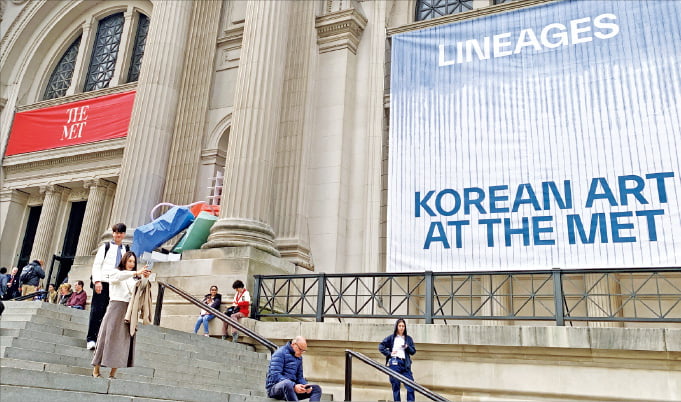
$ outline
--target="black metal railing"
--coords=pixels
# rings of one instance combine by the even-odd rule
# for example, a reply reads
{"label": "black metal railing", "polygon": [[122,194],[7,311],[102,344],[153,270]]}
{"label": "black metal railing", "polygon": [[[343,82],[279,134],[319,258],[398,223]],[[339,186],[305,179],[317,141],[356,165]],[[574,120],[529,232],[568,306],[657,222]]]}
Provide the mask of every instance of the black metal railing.
{"label": "black metal railing", "polygon": [[[44,280],[44,287],[46,290],[49,284],[54,284],[55,288],[58,288],[61,280],[67,276],[68,272],[67,272],[71,267],[76,257],[70,256],[59,256],[54,254],[51,259],[49,270],[47,271],[47,275]],[[55,277],[55,281],[52,282],[52,275],[54,270],[55,262],[59,263]]]}
{"label": "black metal railing", "polygon": [[268,349],[272,354],[277,350],[278,346],[266,338],[244,326],[236,320],[230,317],[216,309],[202,302],[183,290],[170,284],[161,281],[157,281],[158,287],[156,306],[153,324],[159,326],[160,324],[165,289],[169,289],[184,299],[202,309],[207,311],[222,321],[227,323],[233,327],[239,332],[250,337]]}
{"label": "black metal railing", "polygon": [[599,269],[560,269],[529,271],[448,272],[339,274],[255,275],[254,298],[251,316],[257,319],[269,318],[274,319],[287,318],[310,319],[322,322],[326,319],[348,320],[355,319],[400,317],[410,319],[420,319],[427,323],[451,320],[496,320],[551,321],[563,326],[565,321],[674,322],[681,322],[681,267],[663,268]]}
{"label": "black metal railing", "polygon": [[431,400],[438,401],[447,401],[447,399],[423,386],[397,372],[394,371],[366,356],[358,352],[346,349],[345,352],[345,401],[352,401],[352,358],[354,357],[371,367],[387,375],[395,378]]}
{"label": "black metal railing", "polygon": [[30,299],[32,299],[37,296],[43,296],[43,299],[40,299],[40,301],[46,301],[47,296],[47,292],[43,290],[40,290],[26,295],[20,296],[10,299],[8,300],[11,301],[22,301]]}

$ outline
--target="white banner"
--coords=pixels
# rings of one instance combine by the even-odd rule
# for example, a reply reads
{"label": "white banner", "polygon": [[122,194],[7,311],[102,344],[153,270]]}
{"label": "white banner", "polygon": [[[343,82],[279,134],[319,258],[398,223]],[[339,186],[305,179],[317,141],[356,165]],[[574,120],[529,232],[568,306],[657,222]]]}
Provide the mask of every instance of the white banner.
{"label": "white banner", "polygon": [[675,1],[639,0],[568,0],[396,35],[392,40],[388,223],[388,271],[449,271],[526,269],[678,266],[681,259],[681,174],[679,152],[681,148],[681,7]]}

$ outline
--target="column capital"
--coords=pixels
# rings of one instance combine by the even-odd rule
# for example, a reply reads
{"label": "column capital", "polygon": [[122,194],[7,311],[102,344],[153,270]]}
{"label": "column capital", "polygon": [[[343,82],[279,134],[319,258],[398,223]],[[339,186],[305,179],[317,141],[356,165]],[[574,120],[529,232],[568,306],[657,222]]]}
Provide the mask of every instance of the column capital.
{"label": "column capital", "polygon": [[368,20],[358,8],[350,8],[325,15],[317,18],[315,25],[317,32],[317,43],[319,46],[319,52],[323,53],[346,49],[350,50],[355,55],[363,32],[367,24]]}
{"label": "column capital", "polygon": [[39,190],[40,194],[48,194],[57,192],[58,193],[63,193],[70,190],[69,188],[56,184],[53,184],[49,185],[44,185],[39,187]]}
{"label": "column capital", "polygon": [[3,202],[15,200],[21,200],[25,201],[29,199],[30,194],[27,193],[20,190],[14,189],[4,189],[0,191],[0,202]]}
{"label": "column capital", "polygon": [[107,180],[100,178],[94,178],[90,179],[87,179],[83,181],[83,186],[86,190],[92,187],[101,187],[108,188],[114,184],[114,183],[111,182]]}

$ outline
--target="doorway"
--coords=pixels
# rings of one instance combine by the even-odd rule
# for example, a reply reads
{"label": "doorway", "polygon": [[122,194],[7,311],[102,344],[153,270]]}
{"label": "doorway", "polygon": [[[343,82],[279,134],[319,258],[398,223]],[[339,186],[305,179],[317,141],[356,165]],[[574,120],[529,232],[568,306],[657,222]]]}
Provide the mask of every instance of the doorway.
{"label": "doorway", "polygon": [[42,205],[37,206],[33,206],[29,208],[29,213],[26,225],[26,228],[17,265],[20,270],[28,264],[34,241],[42,209]]}
{"label": "doorway", "polygon": [[67,277],[74,260],[77,248],[79,238],[82,227],[87,201],[80,201],[72,203],[60,258],[56,260],[59,265],[55,281],[50,283],[61,284]]}

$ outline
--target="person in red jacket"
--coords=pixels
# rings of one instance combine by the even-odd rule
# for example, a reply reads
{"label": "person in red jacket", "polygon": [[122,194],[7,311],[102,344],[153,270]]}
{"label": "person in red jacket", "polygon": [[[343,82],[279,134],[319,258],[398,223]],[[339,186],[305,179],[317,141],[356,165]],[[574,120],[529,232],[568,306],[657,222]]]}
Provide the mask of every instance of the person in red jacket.
{"label": "person in red jacket", "polygon": [[83,310],[85,309],[87,298],[87,293],[83,290],[84,284],[83,280],[78,280],[75,285],[75,292],[73,292],[71,296],[68,300],[66,304],[67,307]]}
{"label": "person in red jacket", "polygon": [[[248,317],[249,315],[250,304],[251,298],[242,281],[236,280],[231,287],[236,291],[231,307],[238,307],[237,312],[231,314],[230,317],[238,320],[244,317]],[[238,333],[236,329],[230,326],[225,322],[223,324],[223,339],[227,338],[228,334],[231,334],[233,343],[238,341]]]}

